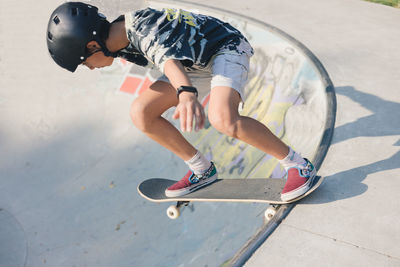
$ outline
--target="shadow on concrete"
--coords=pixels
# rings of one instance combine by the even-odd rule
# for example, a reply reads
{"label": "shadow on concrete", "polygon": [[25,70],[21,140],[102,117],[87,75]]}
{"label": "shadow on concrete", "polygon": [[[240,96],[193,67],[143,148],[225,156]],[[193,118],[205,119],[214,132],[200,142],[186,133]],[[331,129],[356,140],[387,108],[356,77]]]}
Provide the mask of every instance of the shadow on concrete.
{"label": "shadow on concrete", "polygon": [[[374,163],[362,166],[326,177],[324,182],[318,190],[313,193],[310,197],[304,199],[300,204],[321,204],[351,198],[363,194],[368,190],[368,186],[362,182],[368,177],[368,175],[384,171],[395,169],[399,167],[400,157],[400,151],[389,158],[384,160],[378,161]],[[335,189],[340,188],[340,191],[332,191],[333,187]]]}
{"label": "shadow on concrete", "polygon": [[[370,115],[360,118],[356,121],[335,128],[335,132],[332,144],[339,143],[343,141],[358,137],[370,137],[389,136],[400,135],[400,119],[399,113],[400,109],[400,104],[398,103],[386,100],[374,95],[365,93],[357,90],[351,86],[347,86],[343,87],[336,87],[335,90],[337,95],[342,95],[347,97],[374,113]],[[351,110],[347,111],[341,111],[344,112],[351,112]],[[392,127],[398,125],[399,127]]]}
{"label": "shadow on concrete", "polygon": [[[335,144],[358,137],[380,137],[400,135],[400,127],[393,127],[400,124],[400,119],[399,114],[400,108],[400,104],[395,102],[385,100],[377,96],[361,92],[350,86],[335,88],[336,93],[350,98],[354,102],[358,103],[363,107],[373,112],[373,114],[335,128],[335,133],[331,144]],[[368,190],[368,186],[363,182],[368,175],[399,168],[400,162],[400,148],[397,153],[386,159],[345,171],[337,173],[333,175],[325,177],[325,181],[315,193],[300,203],[305,204],[316,204],[332,202],[337,200],[348,199],[363,194]],[[400,139],[392,145],[395,146],[400,146]],[[330,188],[341,189],[338,191],[331,191]],[[341,112],[352,112],[350,110]],[[337,155],[341,157],[346,155]]]}

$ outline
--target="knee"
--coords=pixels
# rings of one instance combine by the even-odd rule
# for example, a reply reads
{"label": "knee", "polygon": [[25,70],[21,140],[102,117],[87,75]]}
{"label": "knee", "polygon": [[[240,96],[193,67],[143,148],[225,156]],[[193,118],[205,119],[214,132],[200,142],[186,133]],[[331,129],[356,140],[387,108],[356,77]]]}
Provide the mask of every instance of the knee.
{"label": "knee", "polygon": [[138,99],[137,99],[132,103],[130,111],[130,116],[132,121],[135,126],[136,127],[143,132],[146,132],[150,126],[151,122],[149,116],[148,107]]}
{"label": "knee", "polygon": [[222,113],[212,113],[214,114],[209,114],[208,118],[210,122],[211,125],[218,131],[228,136],[232,137],[237,138],[237,132],[238,128],[237,123],[237,118],[229,116],[227,116]]}

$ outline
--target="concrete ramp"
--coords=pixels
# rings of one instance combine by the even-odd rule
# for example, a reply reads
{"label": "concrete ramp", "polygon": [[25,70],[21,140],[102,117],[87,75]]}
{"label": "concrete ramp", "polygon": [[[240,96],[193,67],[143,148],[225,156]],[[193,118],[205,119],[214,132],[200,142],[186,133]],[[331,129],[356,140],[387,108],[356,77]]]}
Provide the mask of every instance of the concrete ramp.
{"label": "concrete ramp", "polygon": [[[180,266],[217,266],[232,257],[263,223],[262,218],[265,205],[230,203],[202,203],[188,209],[178,221],[170,221],[165,214],[166,205],[157,205],[146,201],[136,194],[136,186],[146,178],[157,176],[179,179],[187,167],[176,157],[147,138],[132,126],[129,116],[130,103],[159,75],[156,71],[139,68],[119,60],[108,69],[92,71],[83,68],[72,74],[61,69],[53,63],[48,55],[45,40],[45,31],[49,15],[62,1],[47,1],[27,2],[22,6],[12,2],[1,2],[0,25],[0,140],[1,144],[0,165],[0,226],[0,266]],[[246,35],[256,50],[251,69],[246,102],[241,112],[264,122],[281,138],[319,166],[329,144],[334,115],[333,94],[330,81],[322,66],[306,48],[279,30],[246,17],[220,11],[188,6],[190,10],[194,9],[217,16],[234,24]],[[282,177],[282,171],[274,159],[240,142],[224,137],[208,126],[205,130],[188,137],[200,150],[215,161],[223,178]],[[124,10],[137,9],[127,1],[117,1],[112,5],[107,1],[90,1],[104,9],[111,20]],[[202,86],[202,102],[207,109],[207,90]],[[165,5],[153,2],[154,6]]]}

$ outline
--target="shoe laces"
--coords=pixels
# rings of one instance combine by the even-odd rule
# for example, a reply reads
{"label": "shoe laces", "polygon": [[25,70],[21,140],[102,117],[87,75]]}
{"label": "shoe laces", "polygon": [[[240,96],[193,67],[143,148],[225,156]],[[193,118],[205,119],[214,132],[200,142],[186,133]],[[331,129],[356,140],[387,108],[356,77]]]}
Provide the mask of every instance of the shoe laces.
{"label": "shoe laces", "polygon": [[208,178],[215,167],[213,162],[211,162],[211,166],[209,167],[207,171],[202,174],[196,174],[193,176],[197,177],[193,179],[199,178],[197,179],[199,180]]}

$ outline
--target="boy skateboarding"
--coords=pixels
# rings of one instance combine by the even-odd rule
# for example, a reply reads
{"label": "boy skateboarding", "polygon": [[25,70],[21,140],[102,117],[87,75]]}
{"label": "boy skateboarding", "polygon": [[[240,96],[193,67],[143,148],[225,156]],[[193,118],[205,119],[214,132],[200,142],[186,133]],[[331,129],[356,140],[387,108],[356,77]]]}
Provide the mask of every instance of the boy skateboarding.
{"label": "boy skateboarding", "polygon": [[174,9],[159,10],[148,8],[127,13],[121,16],[111,23],[98,11],[97,7],[79,2],[69,2],[61,5],[54,11],[49,20],[47,32],[47,43],[50,55],[58,65],[72,72],[80,65],[84,65],[91,69],[100,68],[111,65],[115,57],[121,57],[133,63],[143,66],[154,65],[164,74],[132,103],[131,116],[134,125],[149,137],[174,153],[187,164],[189,170],[185,176],[166,190],[165,194],[169,197],[181,196],[198,189],[217,180],[218,173],[213,163],[208,160],[186,140],[179,130],[160,115],[175,105],[174,119],[179,119],[181,131],[188,132],[202,130],[205,122],[205,114],[202,106],[197,98],[197,91],[190,79],[198,74],[211,77],[208,119],[212,126],[225,135],[239,139],[278,159],[287,172],[287,180],[281,195],[282,201],[289,201],[307,193],[317,172],[311,162],[303,158],[280,140],[264,125],[258,121],[239,114],[238,109],[240,102],[245,101],[243,91],[247,81],[250,58],[253,54],[253,49],[245,37],[236,29],[230,25],[212,17]]}

